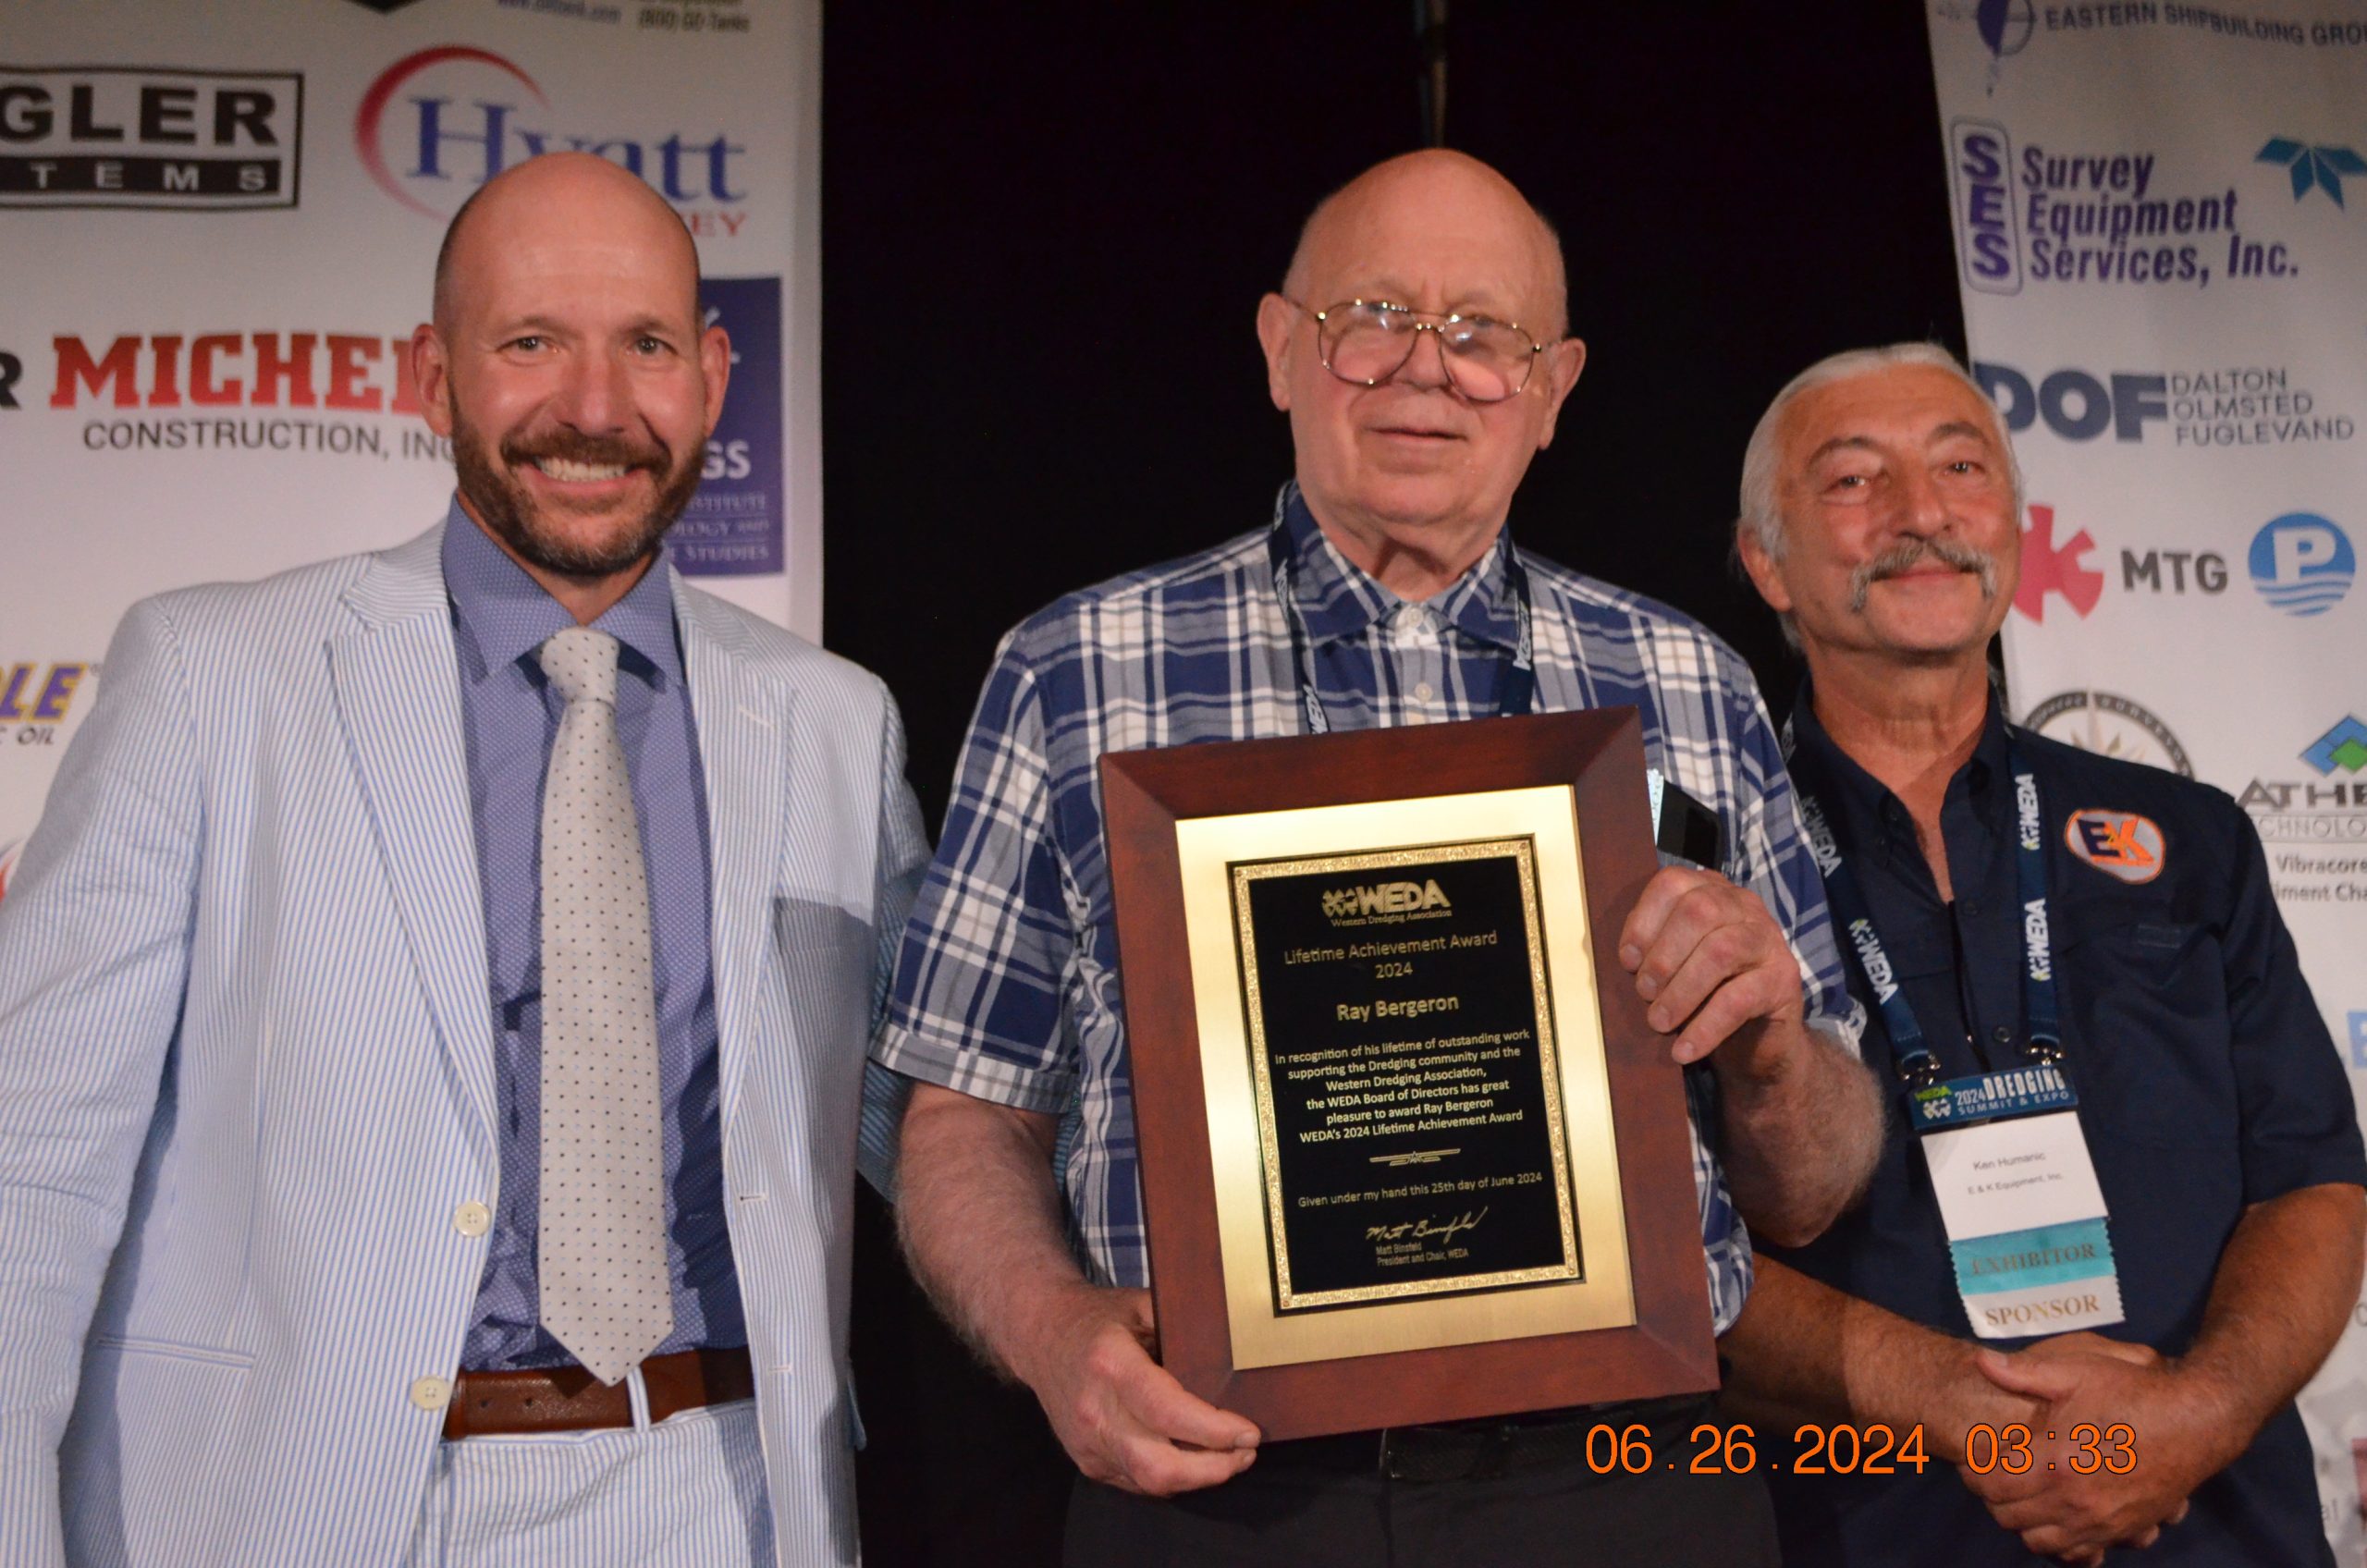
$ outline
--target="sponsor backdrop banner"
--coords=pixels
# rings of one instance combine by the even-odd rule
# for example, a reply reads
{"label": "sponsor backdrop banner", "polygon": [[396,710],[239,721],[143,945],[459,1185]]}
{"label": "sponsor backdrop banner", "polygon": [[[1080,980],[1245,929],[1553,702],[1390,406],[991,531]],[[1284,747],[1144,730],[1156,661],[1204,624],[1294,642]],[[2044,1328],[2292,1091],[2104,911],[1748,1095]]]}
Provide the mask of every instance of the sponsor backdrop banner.
{"label": "sponsor backdrop banner", "polygon": [[546,150],[585,149],[636,171],[677,208],[700,246],[706,312],[733,339],[731,387],[697,497],[673,536],[677,560],[709,588],[812,637],[819,632],[818,210],[820,0],[9,0],[0,58],[0,499],[8,549],[0,580],[0,894],[66,745],[104,674],[100,663],[114,624],[135,597],[194,582],[244,577],[411,537],[441,516],[450,490],[449,451],[421,423],[403,349],[430,308],[432,265],[446,219],[490,175]]}
{"label": "sponsor backdrop banner", "polygon": [[[2358,1093],[2367,1092],[2367,593],[2355,590],[2359,551],[2367,540],[2367,18],[2350,0],[2047,5],[2027,0],[1931,0],[1928,9],[1974,374],[2002,405],[2029,481],[2021,587],[2005,632],[2006,667],[2015,717],[2052,736],[2189,774],[2230,791],[2260,827],[2277,898]],[[2367,1476],[2367,1304],[2301,1404],[2317,1443],[2326,1525],[2342,1562],[2361,1563],[2362,1476]],[[2177,855],[2185,846],[2138,844],[2139,853]]]}

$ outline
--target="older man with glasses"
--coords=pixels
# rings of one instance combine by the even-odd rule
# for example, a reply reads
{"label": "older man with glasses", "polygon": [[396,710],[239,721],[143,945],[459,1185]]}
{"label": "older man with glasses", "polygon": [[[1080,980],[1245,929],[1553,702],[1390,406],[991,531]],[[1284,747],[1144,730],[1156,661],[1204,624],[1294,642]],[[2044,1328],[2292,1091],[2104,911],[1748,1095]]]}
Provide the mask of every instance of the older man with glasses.
{"label": "older man with glasses", "polygon": [[1562,258],[1553,232],[1501,175],[1460,154],[1428,152],[1383,163],[1324,202],[1307,223],[1283,287],[1257,311],[1272,400],[1290,416],[1297,462],[1266,530],[1061,599],[1005,639],[973,724],[940,851],[908,930],[877,1060],[920,1081],[903,1127],[902,1231],[916,1271],[942,1310],[992,1365],[1032,1388],[1080,1472],[1066,1547],[1072,1563],[1179,1564],[1772,1562],[1769,1504],[1753,1477],[1592,1472],[1584,1436],[1599,1421],[1644,1422],[1678,1453],[1700,1410],[1681,1402],[1263,1444],[1251,1422],[1196,1399],[1157,1366],[1110,891],[1094,769],[1105,751],[1625,704],[1639,708],[1650,764],[1718,817],[1720,871],[1671,864],[1649,884],[1621,932],[1621,959],[1693,1090],[1696,1187],[1716,1326],[1735,1320],[1751,1278],[1743,1218],[1785,1242],[1814,1237],[1856,1193],[1879,1146],[1878,1097],[1846,1041],[1847,991],[1773,737],[1745,667],[1703,630],[1670,611],[1513,548],[1504,529],[1514,493],[1582,368],[1584,346],[1567,334]]}

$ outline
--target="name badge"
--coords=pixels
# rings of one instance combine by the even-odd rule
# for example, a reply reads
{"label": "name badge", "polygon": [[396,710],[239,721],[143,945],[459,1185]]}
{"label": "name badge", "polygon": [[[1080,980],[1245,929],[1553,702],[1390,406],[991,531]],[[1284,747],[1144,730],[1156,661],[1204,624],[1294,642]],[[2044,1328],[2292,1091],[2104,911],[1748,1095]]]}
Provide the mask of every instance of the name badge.
{"label": "name badge", "polygon": [[1980,1339],[2014,1339],[2098,1328],[2125,1320],[2107,1226],[2108,1214],[2076,1112],[2076,1096],[2058,1071],[2037,1065],[1945,1082],[1910,1094],[1909,1105],[1944,1221],[1959,1289],[1971,1328]]}

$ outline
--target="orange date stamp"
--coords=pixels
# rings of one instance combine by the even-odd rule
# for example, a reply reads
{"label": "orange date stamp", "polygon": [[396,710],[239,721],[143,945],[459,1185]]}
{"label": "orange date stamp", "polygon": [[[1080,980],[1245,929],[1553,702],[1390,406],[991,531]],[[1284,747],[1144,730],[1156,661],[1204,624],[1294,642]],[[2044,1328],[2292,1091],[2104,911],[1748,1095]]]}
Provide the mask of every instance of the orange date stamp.
{"label": "orange date stamp", "polygon": [[[1692,1428],[1682,1455],[1656,1451],[1652,1428],[1638,1423],[1618,1427],[1604,1424],[1588,1428],[1584,1449],[1587,1466],[1596,1474],[1639,1474],[1657,1469],[1704,1475],[1750,1474],[1922,1476],[1932,1463],[1921,1424],[1897,1430],[1885,1424],[1803,1424],[1794,1430],[1787,1449],[1767,1441],[1748,1424],[1718,1425],[1705,1422]],[[1998,1469],[2013,1476],[2061,1467],[2080,1475],[2131,1473],[2137,1464],[2137,1435],[2129,1426],[2080,1423],[2063,1434],[2059,1450],[2039,1447],[2058,1440],[2053,1429],[2040,1437],[2024,1425],[1974,1426],[1965,1436],[1966,1468],[1983,1476]]]}

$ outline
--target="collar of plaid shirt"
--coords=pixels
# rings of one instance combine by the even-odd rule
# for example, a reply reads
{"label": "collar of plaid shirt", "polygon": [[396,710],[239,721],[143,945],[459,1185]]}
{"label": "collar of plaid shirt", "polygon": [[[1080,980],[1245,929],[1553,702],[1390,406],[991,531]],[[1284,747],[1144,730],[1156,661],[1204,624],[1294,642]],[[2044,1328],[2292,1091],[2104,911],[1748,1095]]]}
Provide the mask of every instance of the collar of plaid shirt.
{"label": "collar of plaid shirt", "polygon": [[[1292,575],[1292,594],[1312,644],[1318,646],[1360,636],[1405,603],[1349,562],[1319,527],[1294,480],[1284,484],[1277,499],[1277,520],[1290,538],[1298,566]],[[1426,606],[1446,622],[1470,637],[1502,649],[1508,656],[1518,648],[1520,622],[1507,565],[1512,548],[1509,528],[1502,528],[1479,563]]]}

